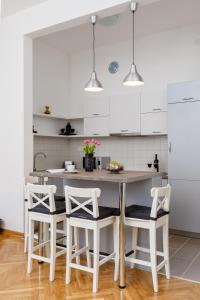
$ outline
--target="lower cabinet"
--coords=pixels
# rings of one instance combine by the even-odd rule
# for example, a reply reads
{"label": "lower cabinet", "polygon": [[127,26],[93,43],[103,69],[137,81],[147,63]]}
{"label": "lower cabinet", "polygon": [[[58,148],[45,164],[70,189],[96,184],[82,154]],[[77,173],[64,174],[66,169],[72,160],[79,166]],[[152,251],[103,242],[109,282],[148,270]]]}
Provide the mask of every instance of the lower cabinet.
{"label": "lower cabinet", "polygon": [[167,112],[156,112],[154,113],[149,113],[141,114],[141,135],[163,135],[167,134]]}
{"label": "lower cabinet", "polygon": [[109,127],[109,116],[105,116],[107,117],[92,117],[84,118],[84,135],[87,136],[109,136],[110,132]]}

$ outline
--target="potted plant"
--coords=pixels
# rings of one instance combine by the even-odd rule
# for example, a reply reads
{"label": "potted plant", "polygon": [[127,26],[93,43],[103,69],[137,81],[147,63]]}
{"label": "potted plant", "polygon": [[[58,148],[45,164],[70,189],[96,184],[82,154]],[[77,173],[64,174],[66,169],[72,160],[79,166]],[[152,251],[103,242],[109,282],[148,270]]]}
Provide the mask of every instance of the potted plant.
{"label": "potted plant", "polygon": [[95,139],[86,139],[82,142],[84,143],[83,151],[85,155],[85,171],[91,172],[93,171],[95,166],[94,165],[94,155],[96,150],[96,146],[100,145],[101,143]]}

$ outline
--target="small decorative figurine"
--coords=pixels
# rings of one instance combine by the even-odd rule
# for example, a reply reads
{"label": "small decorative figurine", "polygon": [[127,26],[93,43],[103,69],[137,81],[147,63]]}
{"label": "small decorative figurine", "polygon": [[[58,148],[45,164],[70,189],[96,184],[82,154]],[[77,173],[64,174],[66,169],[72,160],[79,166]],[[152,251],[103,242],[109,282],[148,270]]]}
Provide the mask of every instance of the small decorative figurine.
{"label": "small decorative figurine", "polygon": [[51,114],[50,107],[49,106],[45,106],[44,113],[45,114]]}

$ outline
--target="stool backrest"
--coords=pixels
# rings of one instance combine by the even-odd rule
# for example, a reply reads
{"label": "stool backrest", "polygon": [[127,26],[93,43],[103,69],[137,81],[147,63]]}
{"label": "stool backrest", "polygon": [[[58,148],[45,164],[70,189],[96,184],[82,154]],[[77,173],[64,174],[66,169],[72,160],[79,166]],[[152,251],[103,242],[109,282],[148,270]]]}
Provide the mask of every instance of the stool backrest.
{"label": "stool backrest", "polygon": [[171,187],[169,184],[165,187],[152,188],[151,191],[151,195],[153,198],[152,206],[151,211],[151,218],[157,218],[157,214],[160,209],[162,209],[167,212],[169,212],[170,204],[171,191]]}
{"label": "stool backrest", "polygon": [[28,200],[27,191],[27,184],[30,183],[34,184],[38,183],[38,177],[28,176],[24,178],[24,199],[27,200]]}
{"label": "stool backrest", "polygon": [[55,203],[54,194],[56,193],[56,189],[57,189],[55,185],[40,185],[29,183],[27,185],[26,191],[27,189],[28,204],[28,208],[31,209],[41,205],[47,208],[51,213],[55,211]]}
{"label": "stool backrest", "polygon": [[[65,191],[66,211],[67,215],[69,215],[72,213],[81,209],[85,210],[85,211],[93,216],[93,218],[97,218],[99,217],[98,198],[100,197],[101,191],[99,188],[77,188],[73,187],[65,186]],[[86,206],[90,204],[91,205],[91,209]],[[83,202],[81,202],[81,199],[83,199]]]}

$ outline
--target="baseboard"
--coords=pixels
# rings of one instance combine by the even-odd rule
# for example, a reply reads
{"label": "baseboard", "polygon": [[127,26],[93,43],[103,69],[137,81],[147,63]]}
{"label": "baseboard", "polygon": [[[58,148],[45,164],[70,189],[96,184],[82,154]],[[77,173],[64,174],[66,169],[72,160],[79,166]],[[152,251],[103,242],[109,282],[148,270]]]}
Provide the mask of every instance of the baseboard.
{"label": "baseboard", "polygon": [[179,235],[186,237],[193,238],[199,238],[200,240],[200,233],[192,232],[185,231],[173,229],[171,229],[169,230],[170,234]]}

